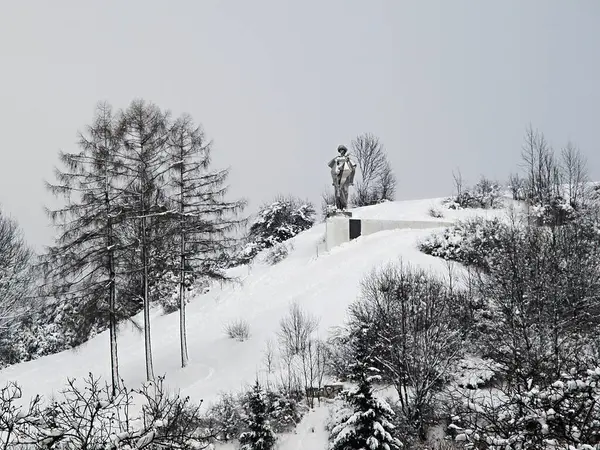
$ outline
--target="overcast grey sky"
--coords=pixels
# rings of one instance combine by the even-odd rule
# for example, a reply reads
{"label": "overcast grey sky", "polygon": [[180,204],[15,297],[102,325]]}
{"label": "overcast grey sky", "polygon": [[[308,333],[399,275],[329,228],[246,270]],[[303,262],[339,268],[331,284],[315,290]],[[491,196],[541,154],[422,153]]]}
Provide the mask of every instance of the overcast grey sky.
{"label": "overcast grey sky", "polygon": [[75,151],[76,132],[90,122],[97,102],[104,99],[117,108],[126,107],[133,98],[142,97],[176,113],[189,112],[213,140],[216,166],[231,166],[232,196],[247,196],[253,207],[279,193],[290,193],[316,201],[330,182],[326,161],[336,154],[336,146],[367,130],[381,137],[398,178],[398,199],[424,198],[449,194],[452,188],[451,171],[459,166],[468,182],[475,182],[481,173],[503,179],[516,168],[525,129],[529,123],[543,131],[554,146],[561,147],[571,138],[588,158],[591,175],[600,180],[600,144],[597,133],[600,122],[600,0],[426,1],[376,0],[232,1],[33,1],[0,0],[0,203],[5,212],[18,219],[32,245],[49,244],[52,233],[42,209],[51,197],[44,191],[43,178],[51,180],[58,150]]}

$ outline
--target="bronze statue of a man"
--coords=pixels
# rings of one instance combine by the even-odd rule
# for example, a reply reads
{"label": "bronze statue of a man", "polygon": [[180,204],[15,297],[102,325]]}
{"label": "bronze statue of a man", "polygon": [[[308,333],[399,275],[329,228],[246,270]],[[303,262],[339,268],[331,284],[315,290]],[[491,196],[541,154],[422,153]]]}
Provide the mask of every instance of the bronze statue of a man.
{"label": "bronze statue of a man", "polygon": [[331,169],[332,183],[335,189],[335,194],[336,208],[340,210],[346,210],[348,205],[348,187],[353,184],[354,177],[356,169],[356,165],[349,157],[347,148],[343,145],[339,145],[338,150],[339,156],[335,157],[329,161],[328,165]]}

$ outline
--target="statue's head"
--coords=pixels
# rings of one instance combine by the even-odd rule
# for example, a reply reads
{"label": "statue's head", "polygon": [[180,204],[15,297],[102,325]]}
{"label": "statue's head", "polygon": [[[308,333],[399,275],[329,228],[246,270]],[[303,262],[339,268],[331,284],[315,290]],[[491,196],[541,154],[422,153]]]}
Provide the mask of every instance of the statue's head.
{"label": "statue's head", "polygon": [[337,150],[342,156],[346,155],[347,151],[347,148],[343,145],[339,145]]}

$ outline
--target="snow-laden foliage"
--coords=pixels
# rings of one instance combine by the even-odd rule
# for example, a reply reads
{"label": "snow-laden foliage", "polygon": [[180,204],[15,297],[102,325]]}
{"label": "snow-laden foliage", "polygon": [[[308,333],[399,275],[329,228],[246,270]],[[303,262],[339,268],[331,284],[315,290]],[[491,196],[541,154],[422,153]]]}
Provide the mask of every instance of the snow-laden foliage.
{"label": "snow-laden foliage", "polygon": [[462,179],[456,179],[456,195],[445,200],[444,204],[450,209],[463,209],[470,208],[493,209],[499,208],[503,206],[502,198],[503,192],[501,184],[483,177],[477,184],[470,188],[462,187]]}
{"label": "snow-laden foliage", "polygon": [[[225,442],[237,440],[242,433],[249,431],[248,418],[251,413],[248,409],[251,404],[250,397],[254,395],[252,389],[239,394],[225,393],[220,396],[219,400],[210,406],[206,416],[209,427],[218,440]],[[271,429],[276,433],[288,432],[294,429],[307,411],[306,405],[293,398],[288,397],[280,392],[266,389],[262,398],[266,404],[266,413]]]}
{"label": "snow-laden foliage", "polygon": [[270,450],[275,447],[276,440],[276,436],[270,424],[268,413],[268,406],[265,393],[257,379],[253,388],[244,400],[243,406],[245,411],[244,420],[247,425],[247,430],[241,433],[239,437],[240,446],[240,450]]}
{"label": "snow-laden foliage", "polygon": [[600,443],[600,367],[579,373],[575,371],[563,373],[559,379],[544,386],[530,385],[526,390],[500,393],[494,396],[464,396],[455,406],[451,429],[456,441],[465,442],[465,448],[487,449],[491,450],[522,449],[592,450],[597,448]]}
{"label": "snow-laden foliage", "polygon": [[291,197],[289,198],[280,198],[273,202],[262,207],[259,212],[258,216],[252,224],[249,232],[248,241],[239,258],[242,261],[248,262],[254,258],[257,253],[265,249],[273,247],[295,236],[301,232],[310,228],[314,225],[316,212],[313,205],[308,202],[303,202],[298,199]]}
{"label": "snow-laden foliage", "polygon": [[463,263],[481,269],[488,270],[489,258],[497,248],[503,245],[507,237],[507,225],[497,218],[491,219],[477,217],[472,219],[458,222],[442,231],[433,234],[419,242],[419,249],[426,254]]}
{"label": "snow-laden foliage", "polygon": [[265,259],[270,265],[274,265],[286,259],[289,254],[290,249],[293,246],[289,245],[289,246],[284,243],[280,243],[270,248],[265,258]]}
{"label": "snow-laden foliage", "polygon": [[330,426],[330,450],[397,450],[403,447],[402,443],[395,435],[395,427],[393,423],[394,411],[385,401],[375,397],[372,388],[372,382],[380,379],[377,375],[369,377],[366,373],[359,378],[357,387],[345,392],[345,400],[348,406],[337,410],[337,415],[334,426]]}

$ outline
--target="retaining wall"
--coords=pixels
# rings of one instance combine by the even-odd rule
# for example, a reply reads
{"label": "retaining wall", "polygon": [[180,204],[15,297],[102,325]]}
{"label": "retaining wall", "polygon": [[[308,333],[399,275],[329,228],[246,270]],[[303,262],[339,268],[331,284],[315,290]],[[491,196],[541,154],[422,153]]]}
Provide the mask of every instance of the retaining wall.
{"label": "retaining wall", "polygon": [[452,225],[452,222],[436,221],[418,221],[396,220],[366,219],[335,216],[326,220],[326,235],[323,250],[328,251],[337,246],[361,236],[387,230],[402,229],[423,229],[444,227]]}

